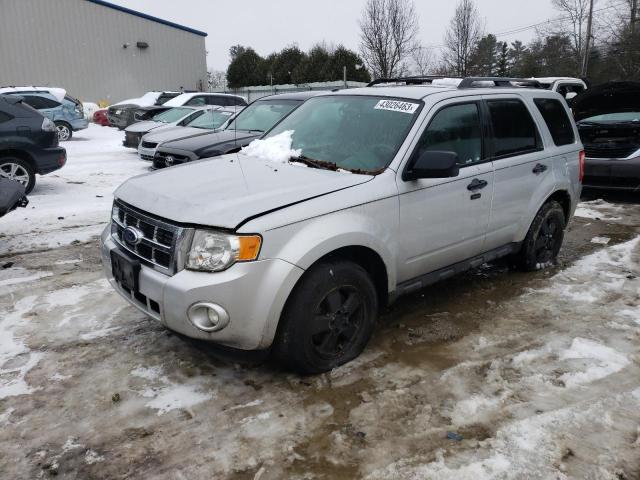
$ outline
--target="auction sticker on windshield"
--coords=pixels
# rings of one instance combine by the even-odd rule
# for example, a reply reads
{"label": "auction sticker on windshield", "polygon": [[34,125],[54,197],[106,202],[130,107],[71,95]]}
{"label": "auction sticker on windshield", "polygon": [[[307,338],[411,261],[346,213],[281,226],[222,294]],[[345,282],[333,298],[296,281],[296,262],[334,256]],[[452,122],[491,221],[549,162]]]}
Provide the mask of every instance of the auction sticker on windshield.
{"label": "auction sticker on windshield", "polygon": [[408,114],[413,114],[419,107],[419,103],[406,102],[394,100],[380,100],[374,108],[376,109],[407,113]]}

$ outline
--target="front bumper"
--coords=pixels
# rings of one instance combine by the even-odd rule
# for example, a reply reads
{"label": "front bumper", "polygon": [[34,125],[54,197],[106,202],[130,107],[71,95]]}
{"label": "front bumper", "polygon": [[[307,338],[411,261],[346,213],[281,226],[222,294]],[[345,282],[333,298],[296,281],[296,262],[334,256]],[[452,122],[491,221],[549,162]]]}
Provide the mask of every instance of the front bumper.
{"label": "front bumper", "polygon": [[145,148],[141,145],[139,146],[138,147],[138,154],[141,160],[149,161],[153,161],[156,152],[156,148]]}
{"label": "front bumper", "polygon": [[[270,259],[246,263],[239,263],[222,272],[211,273],[183,270],[172,276],[167,276],[142,264],[139,279],[139,292],[126,292],[112,276],[110,252],[118,247],[111,237],[111,227],[107,226],[101,237],[101,250],[104,271],[110,283],[127,301],[149,316],[159,321],[170,329],[192,338],[206,340],[244,350],[267,349],[272,343],[284,304],[293,288],[303,273],[302,269],[283,260]],[[230,321],[227,327],[217,332],[207,333],[195,327],[188,319],[187,312],[192,305],[201,302],[208,302],[220,305],[229,313]]]}
{"label": "front bumper", "polygon": [[125,131],[125,138],[123,141],[123,147],[138,149],[142,136],[149,132],[133,132]]}
{"label": "front bumper", "polygon": [[69,122],[71,126],[73,131],[77,131],[81,130],[86,129],[88,128],[89,122],[87,119],[83,118],[77,118],[79,119],[74,119]]}
{"label": "front bumper", "polygon": [[640,190],[640,156],[628,159],[606,159],[586,158],[585,163],[585,174],[582,187],[591,188],[634,191]]}

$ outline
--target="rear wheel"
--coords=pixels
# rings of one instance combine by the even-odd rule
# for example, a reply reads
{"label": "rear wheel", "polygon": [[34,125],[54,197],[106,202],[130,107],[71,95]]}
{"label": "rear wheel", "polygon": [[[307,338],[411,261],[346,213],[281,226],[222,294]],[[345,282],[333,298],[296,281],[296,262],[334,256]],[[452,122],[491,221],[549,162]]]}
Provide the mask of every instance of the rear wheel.
{"label": "rear wheel", "polygon": [[0,178],[7,178],[17,181],[25,187],[25,193],[30,193],[34,188],[36,180],[34,170],[28,162],[20,158],[14,157],[2,157],[0,160]]}
{"label": "rear wheel", "polygon": [[554,264],[563,242],[565,225],[565,217],[563,208],[557,201],[548,201],[538,212],[532,223],[522,246],[521,251],[517,254],[515,259],[517,264],[523,269],[527,271],[539,270],[545,268]]}
{"label": "rear wheel", "polygon": [[68,124],[64,122],[55,122],[57,128],[59,141],[66,141],[71,139],[72,137],[72,129],[69,124]]}
{"label": "rear wheel", "polygon": [[307,271],[291,295],[284,310],[274,348],[276,356],[290,368],[299,372],[308,374],[325,372],[356,358],[364,349],[370,338],[374,328],[378,311],[378,300],[375,287],[368,273],[356,263],[342,260],[322,261]]}

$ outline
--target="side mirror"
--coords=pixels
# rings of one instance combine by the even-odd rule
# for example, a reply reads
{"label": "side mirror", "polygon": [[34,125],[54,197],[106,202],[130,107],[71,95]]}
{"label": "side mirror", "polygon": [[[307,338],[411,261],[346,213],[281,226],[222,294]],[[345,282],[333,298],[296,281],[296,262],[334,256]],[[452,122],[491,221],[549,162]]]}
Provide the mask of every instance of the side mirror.
{"label": "side mirror", "polygon": [[455,152],[447,151],[426,151],[419,155],[410,165],[403,174],[403,180],[407,181],[425,178],[445,178],[456,177],[459,173],[458,156]]}

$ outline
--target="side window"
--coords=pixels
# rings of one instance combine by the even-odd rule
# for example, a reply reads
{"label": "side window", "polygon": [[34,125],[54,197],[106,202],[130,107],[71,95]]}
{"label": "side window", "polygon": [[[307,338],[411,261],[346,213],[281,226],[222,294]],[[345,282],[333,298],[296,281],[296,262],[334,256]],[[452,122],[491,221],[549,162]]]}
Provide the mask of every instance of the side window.
{"label": "side window", "polygon": [[12,119],[13,117],[10,115],[4,112],[0,111],[0,124],[4,123]]}
{"label": "side window", "polygon": [[209,96],[208,98],[208,102],[210,105],[223,106],[229,106],[230,104],[229,100],[227,97],[215,96]]}
{"label": "side window", "polygon": [[544,119],[548,127],[554,142],[556,146],[571,144],[575,142],[575,137],[573,127],[564,107],[560,101],[548,98],[536,98],[534,102]]}
{"label": "side window", "polygon": [[62,104],[52,99],[50,99],[46,97],[39,97],[42,105],[40,108],[45,109],[50,109],[59,107]]}
{"label": "side window", "polygon": [[245,106],[248,104],[243,99],[239,98],[234,98],[232,104],[234,106]]}
{"label": "side window", "polygon": [[461,167],[477,163],[483,160],[481,127],[479,107],[475,102],[467,104],[459,104],[445,107],[436,113],[423,133],[418,144],[417,151],[421,154],[427,151],[452,151],[458,155],[458,162]]}
{"label": "side window", "polygon": [[499,157],[508,155],[513,156],[537,150],[542,145],[535,123],[523,102],[517,99],[503,99],[501,100],[489,100],[487,102],[493,129],[493,136],[494,156]]}
{"label": "side window", "polygon": [[206,102],[205,97],[201,96],[196,96],[192,98],[184,105],[191,106],[202,106],[206,105]]}

